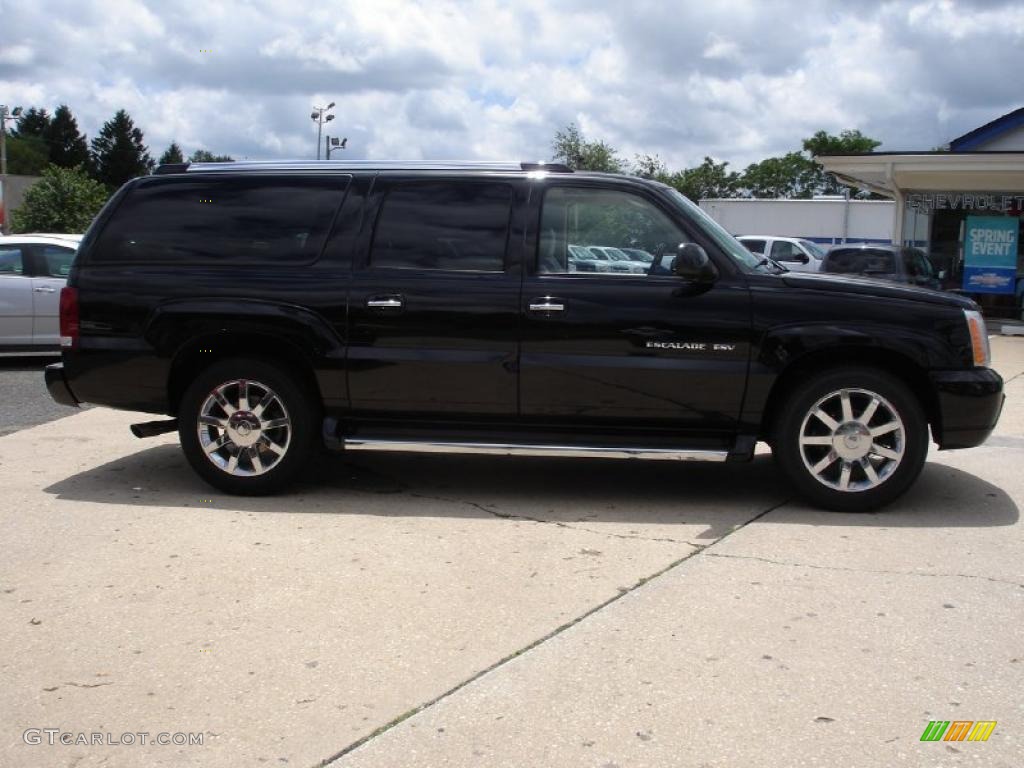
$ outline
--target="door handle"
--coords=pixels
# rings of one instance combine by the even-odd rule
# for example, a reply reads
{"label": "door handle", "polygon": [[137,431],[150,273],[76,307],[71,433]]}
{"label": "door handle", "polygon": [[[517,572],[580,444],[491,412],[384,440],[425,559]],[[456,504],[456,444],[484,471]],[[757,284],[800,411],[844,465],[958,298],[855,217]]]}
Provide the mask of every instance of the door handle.
{"label": "door handle", "polygon": [[404,306],[404,298],[400,295],[386,295],[384,296],[375,296],[367,299],[366,306],[372,309],[402,309]]}
{"label": "door handle", "polygon": [[39,286],[32,289],[36,292],[45,293],[55,293],[56,289],[52,287],[44,286]]}
{"label": "door handle", "polygon": [[529,304],[529,310],[533,312],[560,312],[565,310],[566,306],[564,300],[552,297],[541,297],[532,300]]}

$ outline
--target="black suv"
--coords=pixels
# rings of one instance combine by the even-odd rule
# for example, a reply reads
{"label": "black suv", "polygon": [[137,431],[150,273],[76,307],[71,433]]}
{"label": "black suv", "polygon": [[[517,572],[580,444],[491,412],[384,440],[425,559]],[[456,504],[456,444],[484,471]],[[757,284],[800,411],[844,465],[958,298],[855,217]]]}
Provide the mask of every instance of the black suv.
{"label": "black suv", "polygon": [[[78,251],[61,303],[63,362],[45,371],[50,393],[61,404],[85,402],[176,417],[132,427],[139,437],[177,428],[187,459],[205,480],[226,492],[265,495],[290,483],[319,444],[345,449],[456,450],[659,459],[750,460],[758,440],[768,441],[785,473],[808,500],[833,509],[869,509],[888,502],[908,488],[923,467],[931,432],[941,449],[979,445],[991,433],[1002,407],[1002,379],[990,368],[986,328],[975,303],[961,297],[861,278],[787,272],[752,254],[675,189],[640,178],[579,172],[545,164],[236,163],[165,166],[124,186],[98,216]],[[650,253],[650,264],[638,271],[575,271],[572,255],[582,245]]]}

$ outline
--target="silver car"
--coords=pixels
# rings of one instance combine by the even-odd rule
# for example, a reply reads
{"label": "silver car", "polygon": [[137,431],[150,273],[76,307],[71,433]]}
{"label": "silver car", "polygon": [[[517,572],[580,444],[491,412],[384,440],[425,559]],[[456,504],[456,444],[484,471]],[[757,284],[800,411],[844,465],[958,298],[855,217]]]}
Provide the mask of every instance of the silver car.
{"label": "silver car", "polygon": [[27,234],[0,237],[0,353],[54,352],[59,350],[59,310],[60,292],[64,285],[82,235],[70,234]]}

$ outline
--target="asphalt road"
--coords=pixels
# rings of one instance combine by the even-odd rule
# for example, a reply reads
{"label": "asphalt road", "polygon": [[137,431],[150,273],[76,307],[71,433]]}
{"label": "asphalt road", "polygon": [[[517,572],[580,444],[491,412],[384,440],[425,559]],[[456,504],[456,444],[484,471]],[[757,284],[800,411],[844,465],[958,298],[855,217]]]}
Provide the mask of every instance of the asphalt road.
{"label": "asphalt road", "polygon": [[50,398],[43,379],[43,369],[49,363],[58,361],[60,357],[0,357],[0,436],[10,434],[26,427],[33,426],[74,414],[78,410],[59,405]]}

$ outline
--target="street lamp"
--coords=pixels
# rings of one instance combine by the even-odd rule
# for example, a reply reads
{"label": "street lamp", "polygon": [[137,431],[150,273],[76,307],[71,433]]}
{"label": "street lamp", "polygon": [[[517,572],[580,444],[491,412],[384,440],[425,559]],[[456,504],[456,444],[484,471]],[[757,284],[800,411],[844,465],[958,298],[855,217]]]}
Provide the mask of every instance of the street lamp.
{"label": "street lamp", "polygon": [[325,107],[314,107],[311,117],[318,125],[317,150],[317,160],[320,160],[320,150],[322,134],[322,127],[324,123],[333,120],[335,116],[330,114],[325,115],[326,112],[334,107],[336,103],[332,102]]}
{"label": "street lamp", "polygon": [[8,112],[9,108],[5,105],[0,105],[0,174],[5,176],[7,172],[6,151],[6,127],[7,121],[15,121],[22,115],[22,108],[19,106]]}
{"label": "street lamp", "polygon": [[340,138],[328,136],[326,144],[326,159],[330,161],[331,150],[345,149],[347,144],[347,138]]}

